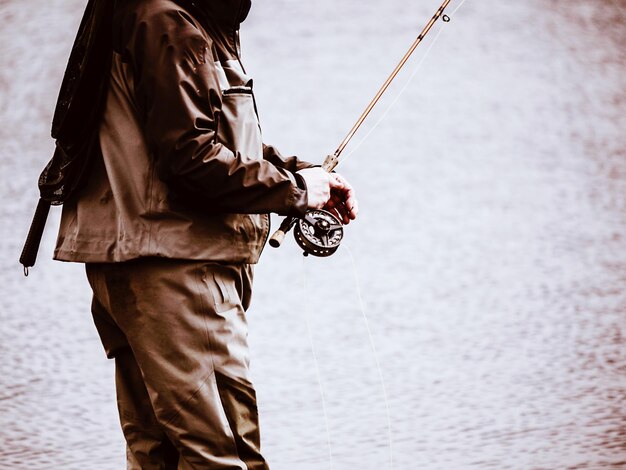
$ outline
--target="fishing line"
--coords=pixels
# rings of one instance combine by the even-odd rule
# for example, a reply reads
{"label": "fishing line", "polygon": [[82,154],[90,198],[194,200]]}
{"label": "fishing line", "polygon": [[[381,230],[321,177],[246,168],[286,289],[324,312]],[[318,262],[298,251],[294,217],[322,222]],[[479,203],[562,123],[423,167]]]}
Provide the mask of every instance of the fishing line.
{"label": "fishing line", "polygon": [[[436,43],[444,29],[445,25],[440,25],[437,33],[422,57],[417,64],[409,77],[395,98],[385,110],[381,116],[358,143],[350,151],[345,157],[340,160],[337,166],[345,161],[358,150],[358,149],[367,139],[371,134],[382,122],[387,116],[391,110],[399,100],[421,68],[425,60]],[[451,18],[467,0],[462,0],[458,6],[448,15],[443,15],[443,22],[445,23],[449,22]]]}
{"label": "fishing line", "polygon": [[376,346],[373,337],[369,320],[367,316],[363,299],[356,261],[348,244],[345,247],[351,261],[355,281],[360,312],[362,316],[367,333],[371,349],[374,357],[375,363],[379,377],[384,399],[386,414],[388,436],[389,456],[389,469],[393,470],[393,445],[391,417],[388,394],[386,385]]}
{"label": "fishing line", "polygon": [[[387,389],[378,354],[367,315],[362,295],[356,262],[350,248],[346,247],[352,266],[356,286],[360,312],[364,322],[379,378],[385,403],[388,436],[389,456],[389,469],[393,470],[393,436],[391,422],[391,414]],[[333,455],[329,421],[323,384],[309,317],[308,304],[304,302],[304,316],[318,384],[319,388],[327,437],[329,462],[330,470],[333,470]],[[418,72],[443,31],[443,26],[441,26],[435,37],[403,86],[395,98],[372,127],[341,162],[353,155],[356,151],[387,116]],[[329,159],[330,165],[326,170],[331,171],[337,164],[337,159],[343,148],[356,131],[359,125],[379,99],[381,95],[406,61],[423,36],[421,34],[412,47],[374,99],[339,148],[335,154],[335,160]],[[286,232],[294,225],[296,218],[285,218],[279,230],[270,238],[270,244],[274,247],[280,246]],[[467,0],[461,0],[460,4],[456,7],[450,15],[442,15],[443,22],[447,23],[465,2]],[[303,256],[303,285],[305,294],[308,290],[305,259]],[[438,16],[434,16],[427,26],[422,34],[426,34]],[[446,0],[438,13],[450,2]],[[314,220],[315,227],[319,224],[319,220]]]}
{"label": "fishing line", "polygon": [[[385,406],[389,453],[389,469],[393,470],[393,440],[392,433],[391,414],[387,389],[377,349],[373,337],[363,298],[356,260],[350,248],[346,244],[346,250],[351,263],[355,283],[359,309],[367,334],[370,347],[372,351],[375,364],[381,387]],[[330,434],[330,429],[321,375],[313,338],[312,329],[310,323],[307,302],[305,302],[304,309],[305,322],[306,326],[314,362],[317,380],[320,391],[328,441],[329,460],[331,470],[333,469],[333,458]],[[308,292],[308,288],[305,259],[303,255],[303,279],[305,294]]]}
{"label": "fishing line", "polygon": [[[315,371],[320,393],[322,408],[326,430],[329,461],[330,470],[333,470],[333,457],[331,439],[330,428],[327,410],[324,391],[319,364],[315,348],[312,330],[310,323],[308,307],[308,303],[305,301],[303,306],[305,322],[311,350],[313,358]],[[305,299],[308,291],[308,287],[305,258],[303,255],[303,284],[305,295]]]}

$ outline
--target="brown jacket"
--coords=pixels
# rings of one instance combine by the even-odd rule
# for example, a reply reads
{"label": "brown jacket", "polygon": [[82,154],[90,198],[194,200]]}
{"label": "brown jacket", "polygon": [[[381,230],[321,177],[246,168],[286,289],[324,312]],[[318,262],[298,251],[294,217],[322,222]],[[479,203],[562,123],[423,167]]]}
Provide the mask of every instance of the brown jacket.
{"label": "brown jacket", "polygon": [[301,215],[306,210],[307,196],[303,181],[295,172],[310,165],[295,158],[283,159],[273,147],[263,145],[250,78],[240,64],[238,47],[238,17],[246,0],[206,2],[222,10],[202,16],[202,22],[172,0],[130,0],[117,7],[114,24],[114,46],[109,89],[100,131],[101,158],[96,161],[86,188],[64,205],[55,258],[60,260],[86,262],[117,262],[145,256],[247,263],[256,263],[269,233],[269,213]]}

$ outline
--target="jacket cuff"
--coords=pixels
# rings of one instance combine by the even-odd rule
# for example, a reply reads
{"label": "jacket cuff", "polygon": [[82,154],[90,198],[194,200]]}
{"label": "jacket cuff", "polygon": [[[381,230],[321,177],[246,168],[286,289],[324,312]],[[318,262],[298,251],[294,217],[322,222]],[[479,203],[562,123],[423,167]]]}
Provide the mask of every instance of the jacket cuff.
{"label": "jacket cuff", "polygon": [[296,184],[293,188],[292,196],[290,206],[290,215],[301,217],[305,214],[308,208],[308,194],[305,179],[300,175],[296,173],[292,173],[296,183]]}

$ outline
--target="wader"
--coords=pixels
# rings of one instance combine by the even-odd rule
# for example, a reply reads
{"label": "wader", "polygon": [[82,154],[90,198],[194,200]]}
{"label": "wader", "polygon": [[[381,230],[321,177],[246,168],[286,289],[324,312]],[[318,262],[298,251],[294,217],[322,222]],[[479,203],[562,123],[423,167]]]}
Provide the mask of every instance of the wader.
{"label": "wader", "polygon": [[245,264],[228,264],[155,258],[143,258],[123,263],[94,263],[85,265],[94,295],[92,309],[94,320],[108,357],[115,359],[118,408],[123,431],[127,443],[128,469],[215,469],[265,470],[269,468],[261,455],[256,399],[249,372],[246,311],[250,302],[253,266]]}

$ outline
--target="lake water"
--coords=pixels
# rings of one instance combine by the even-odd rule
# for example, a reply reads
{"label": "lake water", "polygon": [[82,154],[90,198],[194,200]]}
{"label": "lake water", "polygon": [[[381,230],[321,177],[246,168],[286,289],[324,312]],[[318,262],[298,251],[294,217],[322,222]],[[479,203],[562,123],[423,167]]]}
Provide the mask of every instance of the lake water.
{"label": "lake water", "polygon": [[[331,259],[304,259],[291,238],[280,251],[267,248],[256,271],[255,299],[250,313],[251,341],[265,452],[274,470],[390,469],[389,415],[394,469],[626,469],[626,2],[614,0],[526,1],[467,0],[448,23],[438,23],[353,142],[372,132],[339,168],[357,189],[361,208],[360,220],[347,228],[345,243]],[[37,197],[36,178],[54,149],[48,131],[59,85],[85,0],[0,0],[0,166],[3,183],[0,187],[0,469],[112,469],[124,467],[124,446],[115,406],[112,363],[106,360],[89,315],[90,294],[81,266],[50,261],[59,212],[52,215],[36,267],[26,280],[17,261]],[[242,31],[243,60],[254,77],[265,141],[317,163],[336,148],[354,121],[438,6],[438,0],[257,1]],[[371,129],[400,91],[436,37],[432,50],[385,119]],[[374,354],[364,319],[371,327]]]}

